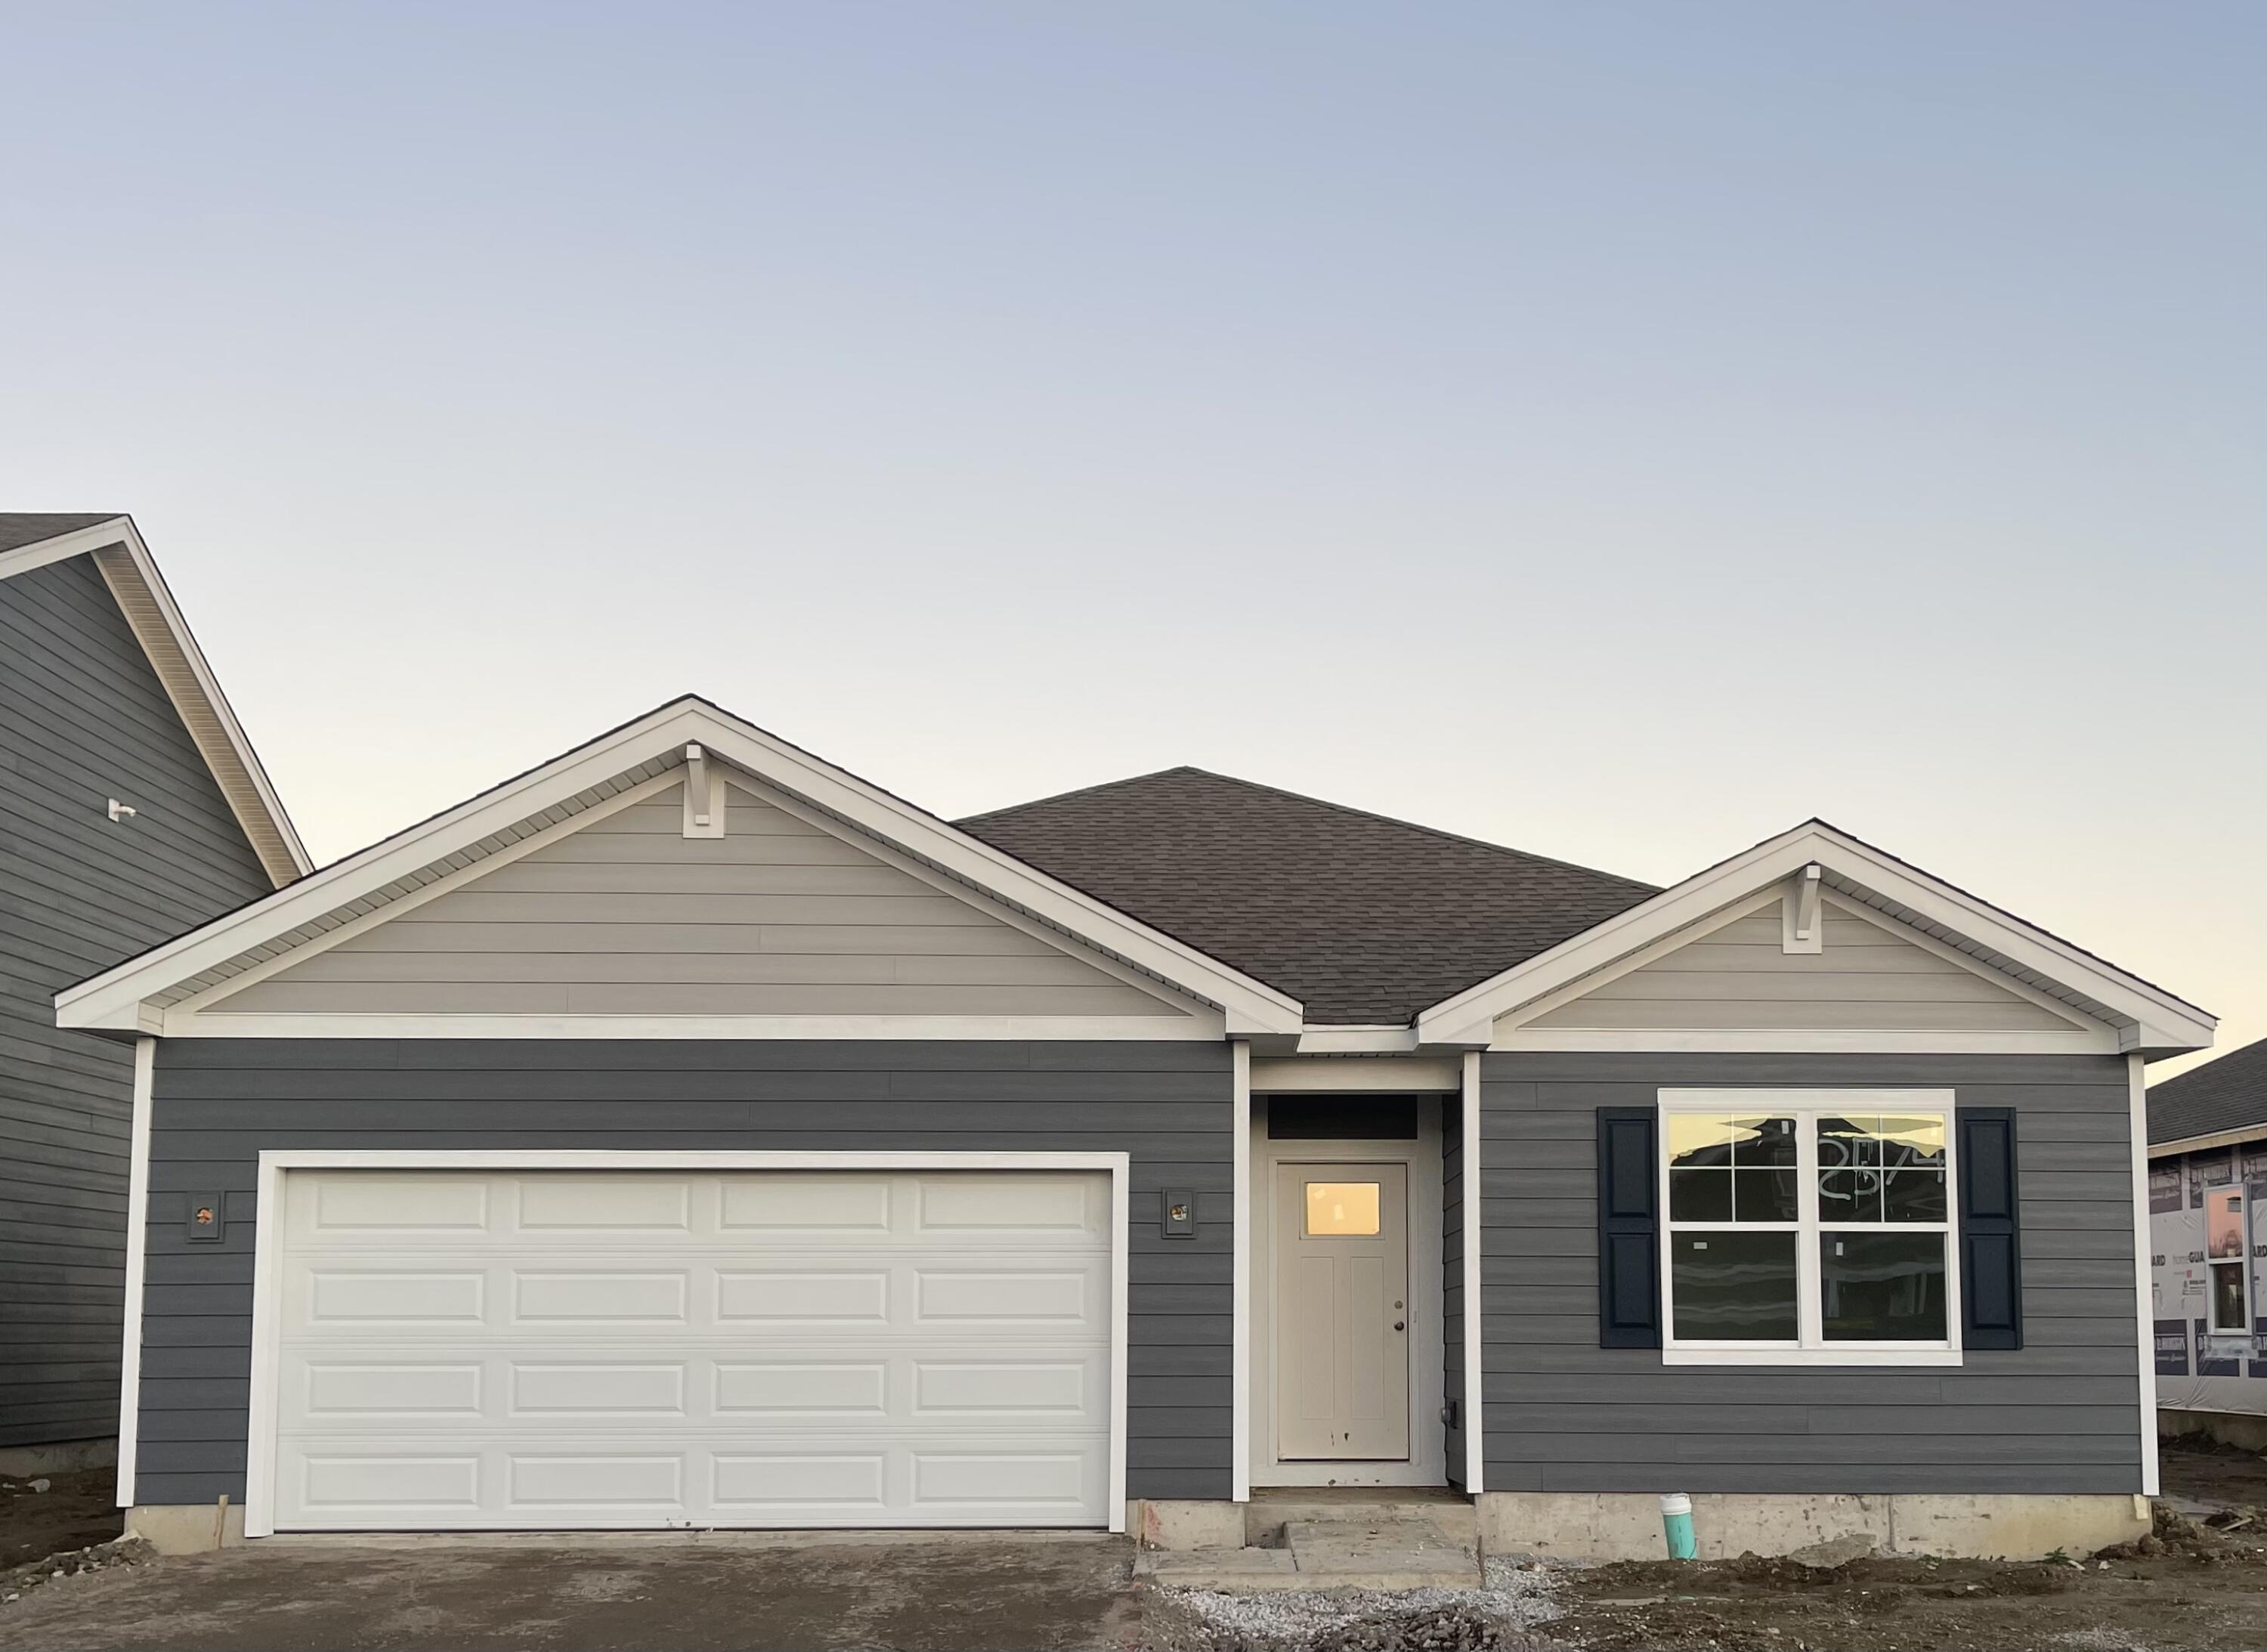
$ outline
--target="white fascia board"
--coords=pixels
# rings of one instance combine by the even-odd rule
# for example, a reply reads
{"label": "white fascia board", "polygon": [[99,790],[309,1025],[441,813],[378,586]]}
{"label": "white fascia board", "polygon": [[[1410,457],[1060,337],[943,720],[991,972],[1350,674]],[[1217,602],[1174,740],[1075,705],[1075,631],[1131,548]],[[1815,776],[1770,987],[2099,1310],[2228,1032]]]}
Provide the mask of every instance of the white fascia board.
{"label": "white fascia board", "polygon": [[701,701],[687,698],[671,703],[521,776],[56,995],[58,1024],[99,1030],[142,1030],[142,1002],[341,907],[652,759],[695,741],[715,755],[987,892],[1223,1010],[1227,1032],[1297,1032],[1302,1024],[1300,1003],[889,795]]}
{"label": "white fascia board", "polygon": [[1227,1035],[1219,1014],[1105,1017],[858,1015],[313,1014],[194,1012],[165,1011],[158,1031],[172,1039],[630,1039],[819,1040],[1167,1041],[1218,1043]]}
{"label": "white fascia board", "polygon": [[1727,860],[1573,938],[1422,1012],[1416,1024],[1422,1044],[1490,1045],[1496,1017],[1613,964],[1630,952],[1704,921],[1728,905],[1795,875],[1814,860],[2047,978],[2065,983],[2136,1024],[2135,1039],[2149,1049],[2192,1049],[2208,1046],[2217,1018],[1820,822],[1809,821]]}
{"label": "white fascia board", "polygon": [[2191,1153],[2227,1149],[2267,1139],[2267,1119],[2258,1122],[2219,1132],[2147,1144],[2146,1154],[2152,1159],[2178,1156]]}
{"label": "white fascia board", "polygon": [[158,612],[187,664],[197,688],[242,764],[262,807],[301,877],[312,870],[313,863],[154,560],[130,518],[123,516],[0,554],[0,581],[82,554],[122,544]]}

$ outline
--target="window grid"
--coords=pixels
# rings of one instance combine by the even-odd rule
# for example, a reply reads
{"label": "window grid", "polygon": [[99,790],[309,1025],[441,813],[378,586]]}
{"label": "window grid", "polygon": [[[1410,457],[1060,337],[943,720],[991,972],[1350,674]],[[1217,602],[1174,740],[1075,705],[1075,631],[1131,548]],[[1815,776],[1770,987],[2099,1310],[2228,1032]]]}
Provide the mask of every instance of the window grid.
{"label": "window grid", "polygon": [[[1662,1121],[1656,1169],[1662,1238],[1660,1267],[1662,1342],[1664,1351],[1734,1356],[1753,1362],[1881,1363],[1882,1355],[1958,1356],[1961,1318],[1956,1226],[1957,1176],[1954,1099],[1951,1091],[1806,1090],[1663,1091],[1659,1101]],[[1797,1219],[1792,1222],[1688,1221],[1670,1215],[1669,1121],[1676,1114],[1728,1113],[1753,1118],[1793,1117],[1796,1121]],[[1676,1335],[1673,1285],[1675,1235],[1698,1232],[1795,1233],[1798,1340],[1679,1340]],[[1823,1333],[1823,1267],[1816,1237],[1835,1232],[1942,1235],[1946,1269],[1946,1338],[1941,1340],[1828,1340]],[[1936,1222],[1828,1222],[1821,1215],[1817,1121],[1826,1118],[1858,1118],[1939,1116],[1943,1121],[1946,1220]]]}

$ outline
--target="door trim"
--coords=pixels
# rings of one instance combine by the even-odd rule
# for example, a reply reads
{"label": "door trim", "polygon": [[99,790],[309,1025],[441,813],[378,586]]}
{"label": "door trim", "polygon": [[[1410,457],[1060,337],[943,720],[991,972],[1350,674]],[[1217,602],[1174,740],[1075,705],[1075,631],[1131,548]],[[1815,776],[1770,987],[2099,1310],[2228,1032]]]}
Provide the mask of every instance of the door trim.
{"label": "door trim", "polygon": [[1111,1191],[1108,1531],[1122,1533],[1126,1523],[1130,1155],[1125,1152],[526,1149],[262,1149],[259,1154],[245,1521],[246,1538],[273,1536],[283,1250],[281,1226],[284,1177],[298,1170],[1053,1170],[1108,1172]]}
{"label": "door trim", "polygon": [[[1244,1193],[1251,1208],[1249,1384],[1251,1418],[1248,1469],[1251,1486],[1446,1486],[1445,1439],[1437,1413],[1444,1398],[1443,1178],[1438,1107],[1420,1106],[1418,1139],[1412,1141],[1272,1141],[1266,1134],[1266,1107],[1254,1103],[1245,1126],[1251,1165]],[[1274,1184],[1279,1164],[1403,1164],[1408,1167],[1406,1222],[1409,1243],[1410,1457],[1405,1462],[1304,1460],[1286,1463],[1277,1457],[1273,1389],[1274,1290]]]}

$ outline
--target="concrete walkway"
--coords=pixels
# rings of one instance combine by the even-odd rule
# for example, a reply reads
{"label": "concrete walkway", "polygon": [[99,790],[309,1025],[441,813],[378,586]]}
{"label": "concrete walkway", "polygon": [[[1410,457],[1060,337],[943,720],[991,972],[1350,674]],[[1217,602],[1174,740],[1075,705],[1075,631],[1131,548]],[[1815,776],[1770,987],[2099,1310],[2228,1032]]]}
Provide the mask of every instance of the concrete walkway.
{"label": "concrete walkway", "polygon": [[330,1652],[334,1649],[539,1648],[559,1652],[636,1652],[640,1648],[785,1652],[798,1648],[917,1648],[943,1652],[1130,1647],[1140,1636],[1128,1540],[1098,1534],[960,1533],[877,1540],[739,1543],[715,1540],[473,1545],[429,1539],[374,1546],[338,1542],[263,1544],[47,1582],[0,1608],[0,1648],[81,1652],[200,1648],[209,1652]]}

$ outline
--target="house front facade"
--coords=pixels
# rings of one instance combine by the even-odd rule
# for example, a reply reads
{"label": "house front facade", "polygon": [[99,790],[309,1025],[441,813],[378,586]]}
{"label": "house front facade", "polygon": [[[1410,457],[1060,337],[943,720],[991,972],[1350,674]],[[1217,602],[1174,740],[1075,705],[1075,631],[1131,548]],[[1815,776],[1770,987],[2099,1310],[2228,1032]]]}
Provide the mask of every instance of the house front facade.
{"label": "house front facade", "polygon": [[1152,1541],[1213,1541],[1257,1487],[1460,1488],[1495,1546],[1651,1553],[1659,1494],[1694,1494],[1706,1544],[1770,1550],[1846,1531],[1941,1552],[2035,1553],[2132,1534],[2155,1487],[2141,1061],[2209,1042],[2212,1018],[2176,997],[1829,826],[1809,821],[1665,890],[1193,770],[1176,770],[950,824],[703,701],[683,700],[60,995],[59,1020],[131,1043],[137,1075],[121,1494],[141,1531],[240,1519],[242,1531],[1135,1525]]}

